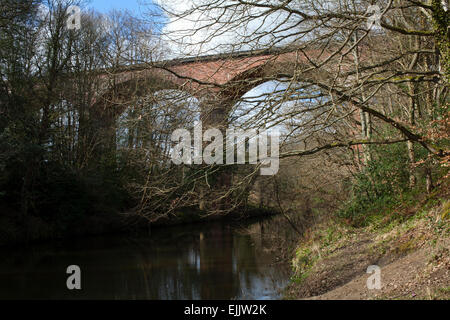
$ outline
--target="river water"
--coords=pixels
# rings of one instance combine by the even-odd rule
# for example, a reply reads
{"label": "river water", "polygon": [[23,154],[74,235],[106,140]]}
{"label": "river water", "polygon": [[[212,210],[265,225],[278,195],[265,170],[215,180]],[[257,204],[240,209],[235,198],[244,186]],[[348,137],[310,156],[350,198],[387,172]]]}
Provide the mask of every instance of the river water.
{"label": "river water", "polygon": [[[288,265],[275,262],[274,254],[268,249],[271,241],[264,232],[266,226],[270,224],[270,220],[262,220],[244,225],[220,222],[188,225],[155,229],[148,235],[133,236],[127,235],[112,235],[31,245],[26,247],[0,248],[0,299],[277,299],[281,298],[281,291],[289,282],[290,270]],[[78,265],[81,270],[81,290],[68,290],[65,283],[70,275],[66,273],[68,265]]]}

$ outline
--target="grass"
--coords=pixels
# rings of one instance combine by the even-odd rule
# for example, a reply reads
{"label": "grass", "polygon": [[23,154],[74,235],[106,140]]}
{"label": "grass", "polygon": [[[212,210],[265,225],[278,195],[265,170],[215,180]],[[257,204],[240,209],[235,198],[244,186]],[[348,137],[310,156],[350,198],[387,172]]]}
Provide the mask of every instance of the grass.
{"label": "grass", "polygon": [[[437,243],[440,238],[448,236],[450,230],[448,221],[450,205],[450,201],[440,196],[442,190],[435,190],[431,195],[420,195],[415,191],[399,196],[399,201],[396,205],[390,204],[383,210],[379,212],[370,212],[370,223],[362,227],[356,227],[351,224],[344,223],[342,219],[331,219],[317,226],[305,233],[304,239],[298,245],[295,256],[292,261],[294,275],[291,280],[297,284],[304,282],[316,272],[326,268],[336,269],[337,265],[329,266],[327,259],[343,253],[342,249],[350,245],[360,245],[362,237],[368,237],[372,242],[356,250],[360,253],[372,257],[381,257],[389,254],[393,257],[403,256],[415,250],[426,243]],[[444,287],[444,291],[449,289]]]}

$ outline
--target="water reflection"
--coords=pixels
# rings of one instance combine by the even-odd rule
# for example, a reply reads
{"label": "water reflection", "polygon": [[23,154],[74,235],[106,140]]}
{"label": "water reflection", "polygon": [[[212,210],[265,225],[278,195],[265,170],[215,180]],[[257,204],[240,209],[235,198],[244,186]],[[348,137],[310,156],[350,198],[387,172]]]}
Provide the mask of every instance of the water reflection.
{"label": "water reflection", "polygon": [[[178,299],[276,299],[280,297],[279,290],[286,285],[289,277],[289,267],[284,265],[274,265],[273,255],[263,248],[263,234],[258,238],[238,231],[235,226],[219,224],[196,225],[155,230],[151,236],[128,238],[121,236],[98,237],[83,240],[67,241],[43,245],[35,245],[26,249],[0,250],[0,299]],[[66,289],[66,267],[73,264],[79,265],[82,271],[82,291],[70,291]],[[258,228],[259,224],[255,224],[253,228]]]}

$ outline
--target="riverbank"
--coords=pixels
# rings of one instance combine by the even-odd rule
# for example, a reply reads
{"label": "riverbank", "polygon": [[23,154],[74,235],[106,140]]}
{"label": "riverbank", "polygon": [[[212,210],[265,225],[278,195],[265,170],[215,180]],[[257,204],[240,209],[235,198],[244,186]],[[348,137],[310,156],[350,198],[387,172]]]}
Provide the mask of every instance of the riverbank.
{"label": "riverbank", "polygon": [[278,214],[275,209],[250,206],[239,211],[232,212],[226,215],[205,215],[194,208],[189,208],[181,209],[174,215],[154,222],[150,222],[146,219],[137,215],[128,214],[124,214],[112,211],[108,212],[106,211],[88,216],[80,214],[78,218],[70,221],[47,221],[43,218],[30,215],[24,219],[19,218],[20,214],[14,210],[5,206],[0,206],[0,246],[47,241],[57,239],[75,238],[98,235],[143,232],[148,232],[154,228],[162,228],[172,226],[211,222],[219,220],[225,221],[229,221],[268,216]]}
{"label": "riverbank", "polygon": [[[450,299],[450,241],[449,214],[450,208],[449,183],[448,178],[429,195],[422,194],[412,199],[406,200],[391,208],[387,208],[379,219],[362,228],[357,228],[346,225],[342,220],[329,220],[320,224],[309,230],[297,248],[292,263],[294,273],[291,284],[285,292],[285,299]],[[366,282],[369,276],[366,272],[369,265],[378,265],[381,269],[381,289],[368,289]]]}

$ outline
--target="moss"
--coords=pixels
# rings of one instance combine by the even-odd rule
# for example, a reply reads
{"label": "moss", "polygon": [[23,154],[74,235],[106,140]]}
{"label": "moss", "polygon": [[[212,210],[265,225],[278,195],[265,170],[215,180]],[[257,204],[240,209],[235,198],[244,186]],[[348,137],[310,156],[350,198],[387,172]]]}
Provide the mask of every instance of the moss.
{"label": "moss", "polygon": [[449,16],[449,12],[445,11],[440,0],[432,0],[431,7],[432,5],[433,28],[435,33],[435,37],[441,56],[442,65],[444,72],[447,85],[450,81],[450,58],[449,47],[450,47],[448,35]]}
{"label": "moss", "polygon": [[398,254],[403,255],[408,253],[412,251],[416,248],[416,241],[413,240],[415,239],[411,239],[407,241],[401,243],[397,246],[396,251]]}
{"label": "moss", "polygon": [[296,256],[293,261],[294,274],[293,278],[295,282],[302,281],[305,279],[312,268],[315,262],[318,258],[318,255],[314,254],[312,249],[308,246],[301,248],[297,249]]}
{"label": "moss", "polygon": [[304,271],[306,272],[299,274],[295,274],[292,278],[291,276],[291,281],[294,283],[299,284],[303,282],[308,276],[309,275],[309,271]]}
{"label": "moss", "polygon": [[448,219],[449,218],[450,206],[450,200],[449,200],[444,203],[444,204],[441,211],[441,219],[444,220]]}
{"label": "moss", "polygon": [[448,287],[446,287],[438,288],[438,291],[445,294],[450,294],[450,286]]}

